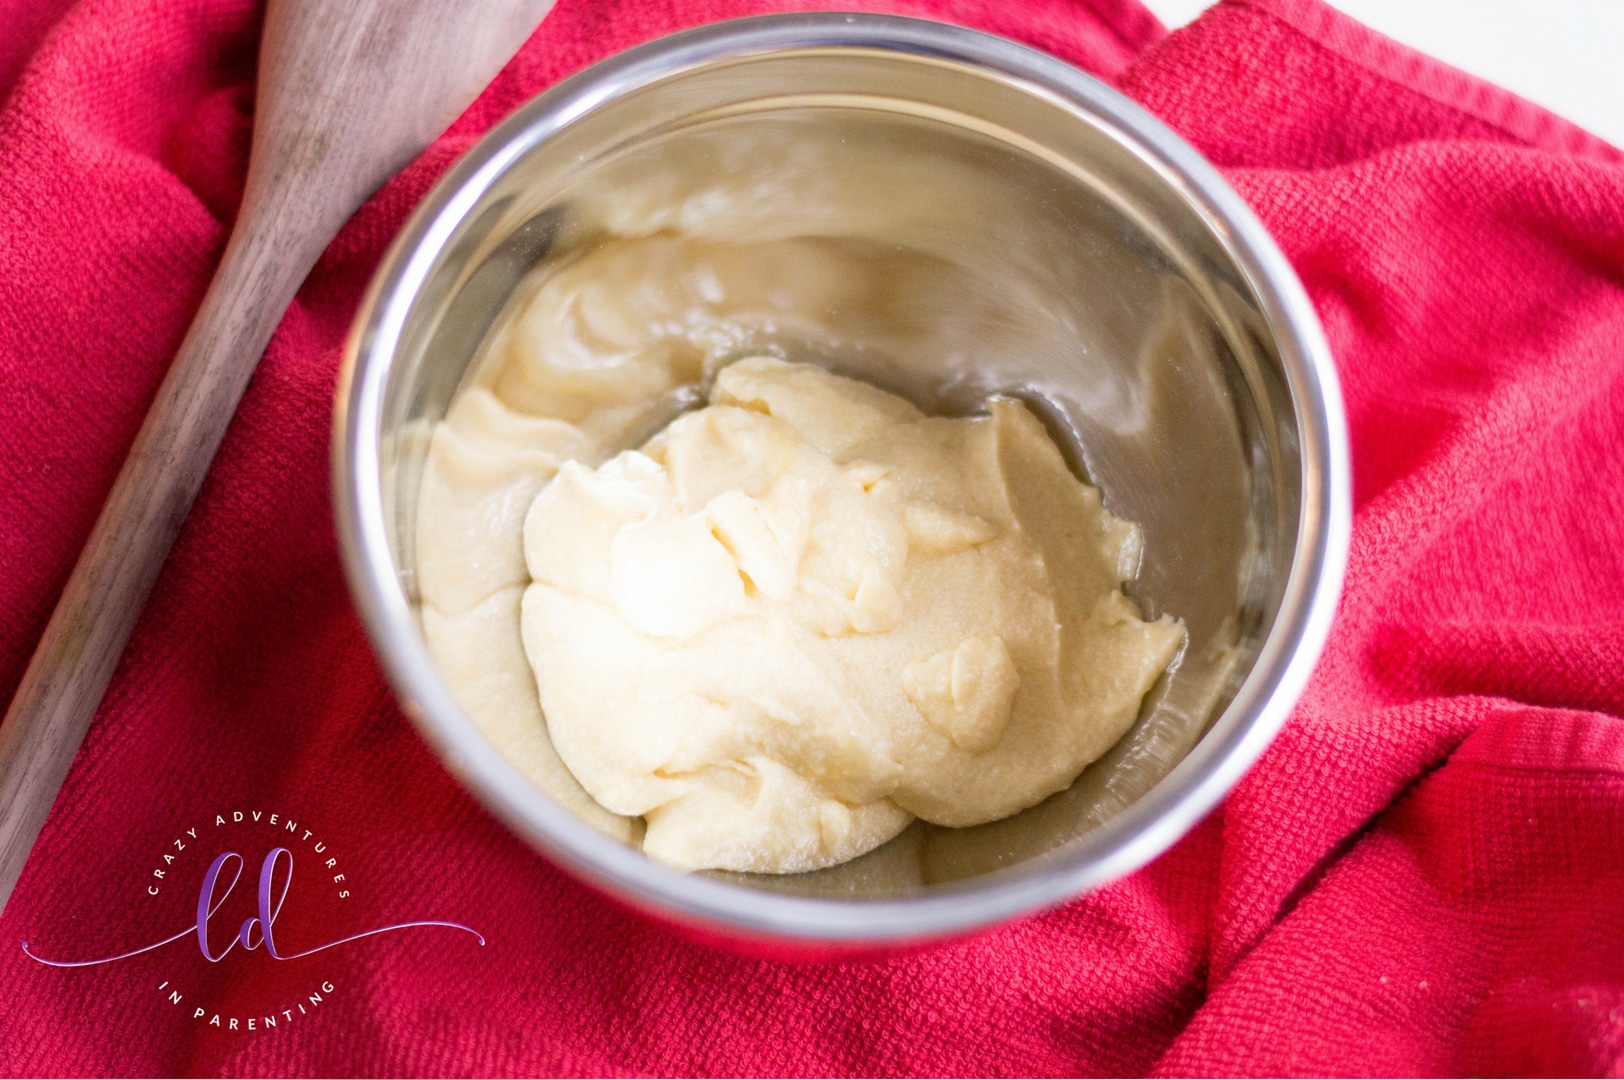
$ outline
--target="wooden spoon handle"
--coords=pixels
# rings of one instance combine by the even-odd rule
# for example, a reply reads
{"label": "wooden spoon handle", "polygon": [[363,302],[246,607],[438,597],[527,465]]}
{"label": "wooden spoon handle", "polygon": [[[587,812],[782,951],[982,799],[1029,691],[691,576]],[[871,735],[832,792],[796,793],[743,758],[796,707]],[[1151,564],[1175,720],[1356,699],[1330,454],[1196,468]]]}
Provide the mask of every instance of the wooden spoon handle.
{"label": "wooden spoon handle", "polygon": [[553,0],[269,0],[261,49],[253,143],[240,215],[216,277],[133,446],[0,727],[0,905],[3,909],[90,724],[145,602],[271,333],[327,242],[370,193],[420,153],[486,86],[540,22]]}
{"label": "wooden spoon handle", "polygon": [[222,264],[138,434],[0,727],[0,908],[5,904],[83,739],[167,555],[194,500],[244,390],[276,326],[321,249],[309,252],[270,251],[239,230],[228,246]]}

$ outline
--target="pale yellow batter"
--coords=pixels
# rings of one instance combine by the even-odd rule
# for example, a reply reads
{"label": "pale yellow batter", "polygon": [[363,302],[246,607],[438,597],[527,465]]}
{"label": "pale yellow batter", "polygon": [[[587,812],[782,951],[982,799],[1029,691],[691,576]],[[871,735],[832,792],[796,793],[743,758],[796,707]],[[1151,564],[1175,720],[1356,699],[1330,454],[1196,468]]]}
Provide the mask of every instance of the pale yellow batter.
{"label": "pale yellow batter", "polygon": [[597,469],[569,462],[535,500],[524,527],[524,551],[533,583],[523,595],[523,634],[553,742],[569,770],[602,807],[647,821],[645,852],[676,867],[794,873],[842,862],[892,837],[915,815],[949,827],[978,824],[1016,813],[1064,787],[1129,728],[1143,696],[1181,643],[1182,627],[1169,618],[1146,623],[1120,587],[1138,563],[1139,531],[1104,511],[1098,492],[1073,477],[1041,423],[1019,402],[995,399],[983,418],[927,418],[904,400],[809,365],[755,357],[724,369],[705,408],[683,416],[639,451],[624,452]]}

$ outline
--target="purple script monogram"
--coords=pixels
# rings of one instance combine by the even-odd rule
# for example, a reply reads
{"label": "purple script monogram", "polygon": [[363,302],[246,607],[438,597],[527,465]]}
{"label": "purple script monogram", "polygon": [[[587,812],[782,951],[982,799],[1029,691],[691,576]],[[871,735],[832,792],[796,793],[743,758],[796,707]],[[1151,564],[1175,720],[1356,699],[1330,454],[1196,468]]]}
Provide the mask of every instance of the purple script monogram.
{"label": "purple script monogram", "polygon": [[[68,968],[92,966],[124,959],[162,947],[195,932],[202,955],[211,962],[219,962],[239,943],[249,952],[263,945],[270,958],[281,960],[297,959],[358,939],[390,931],[414,927],[442,926],[467,931],[484,946],[485,939],[469,927],[445,921],[420,921],[391,925],[351,935],[317,947],[293,953],[280,953],[273,935],[273,924],[283,905],[292,878],[293,856],[287,848],[275,848],[267,854],[261,868],[258,885],[258,915],[245,920],[237,934],[216,954],[210,950],[208,922],[230,895],[241,875],[245,861],[239,853],[230,851],[220,854],[209,867],[199,891],[195,924],[159,942],[115,956],[85,961],[68,962],[45,959],[30,951],[28,942],[22,942],[22,950],[32,958],[50,966]],[[284,855],[287,860],[287,873],[272,905],[272,896],[277,869]],[[233,874],[223,893],[215,898],[217,883],[228,863],[234,863]]]}

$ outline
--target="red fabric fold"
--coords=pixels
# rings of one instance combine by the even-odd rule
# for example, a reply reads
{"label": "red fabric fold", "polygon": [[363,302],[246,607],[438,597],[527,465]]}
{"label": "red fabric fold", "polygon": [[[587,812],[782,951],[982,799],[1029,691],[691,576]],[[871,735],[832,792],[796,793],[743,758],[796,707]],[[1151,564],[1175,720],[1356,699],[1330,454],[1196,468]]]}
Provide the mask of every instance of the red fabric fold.
{"label": "red fabric fold", "polygon": [[[1341,373],[1352,427],[1356,507],[1349,584],[1324,661],[1282,736],[1218,811],[1151,867],[1051,913],[932,951],[870,963],[818,966],[746,960],[683,941],[567,879],[489,819],[431,755],[392,702],[343,589],[328,506],[326,456],[338,347],[368,275],[407,213],[456,155],[516,104],[571,71],[655,34],[726,16],[792,6],[735,0],[652,3],[565,1],[454,129],[367,203],[326,252],[276,334],[0,926],[0,1072],[113,1074],[818,1073],[1624,1073],[1624,314],[1624,154],[1529,103],[1389,42],[1313,0],[1230,0],[1170,37],[1132,0],[913,0],[869,7],[935,16],[1007,34],[1118,82],[1219,164],[1281,242],[1323,317]],[[0,120],[0,694],[11,694],[112,477],[213,270],[241,193],[258,14],[246,0],[5,4]],[[211,964],[190,938],[113,964],[57,969],[29,957],[82,961],[141,947],[188,927],[208,860],[237,849],[248,864],[210,931],[215,952],[252,911],[258,860],[277,842],[291,850],[296,872],[274,935],[285,953],[386,924],[444,919],[477,929],[402,929],[290,961],[240,947]]]}

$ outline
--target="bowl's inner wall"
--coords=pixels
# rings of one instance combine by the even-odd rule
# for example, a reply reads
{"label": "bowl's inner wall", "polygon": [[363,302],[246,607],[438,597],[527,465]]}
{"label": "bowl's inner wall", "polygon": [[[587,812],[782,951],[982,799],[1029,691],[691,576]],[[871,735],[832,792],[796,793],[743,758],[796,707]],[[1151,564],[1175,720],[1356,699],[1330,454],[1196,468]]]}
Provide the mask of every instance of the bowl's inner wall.
{"label": "bowl's inner wall", "polygon": [[1065,791],[1007,820],[960,831],[916,823],[890,844],[841,868],[787,877],[716,875],[758,887],[817,896],[893,897],[1018,863],[1067,844],[1142,795],[1187,754],[1243,681],[1273,622],[1296,543],[1300,478],[1294,413],[1258,302],[1210,225],[1115,134],[1052,101],[968,68],[901,53],[823,48],[701,67],[633,92],[589,112],[519,158],[466,215],[415,301],[385,389],[380,482],[402,588],[415,603],[415,497],[429,426],[442,416],[520,280],[600,244],[606,222],[724,190],[780,187],[713,228],[747,237],[804,236],[939,259],[943,268],[926,294],[906,293],[829,317],[845,331],[842,343],[765,342],[789,355],[804,349],[837,368],[908,396],[929,412],[966,413],[992,392],[1020,393],[1040,411],[1081,475],[1102,489],[1109,509],[1144,526],[1145,560],[1130,590],[1151,617],[1167,611],[1184,620],[1190,639],[1124,739]]}

